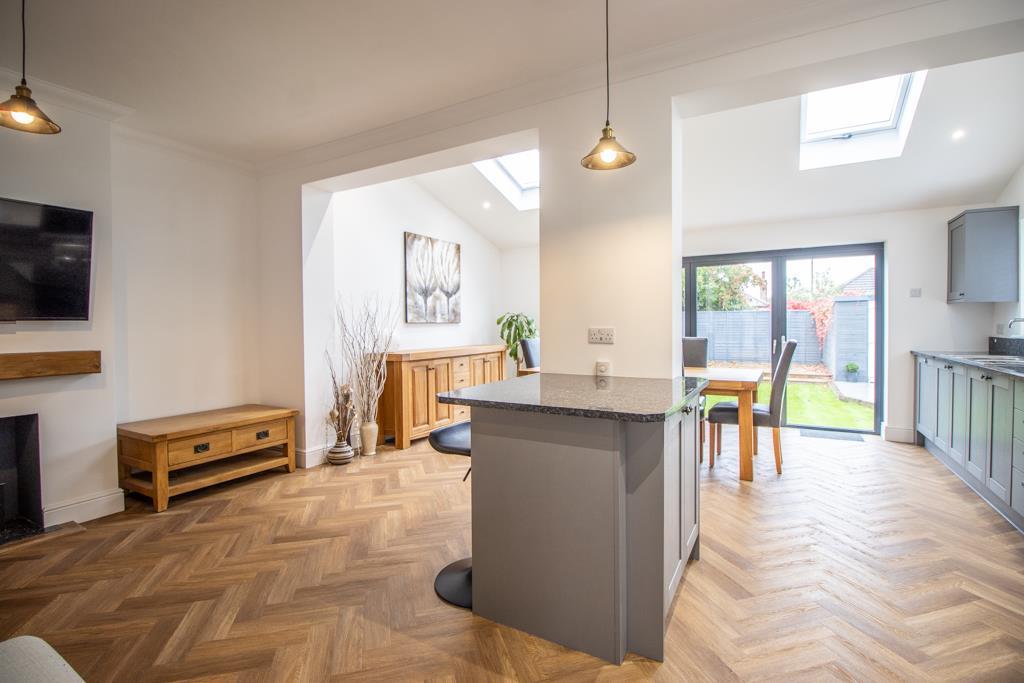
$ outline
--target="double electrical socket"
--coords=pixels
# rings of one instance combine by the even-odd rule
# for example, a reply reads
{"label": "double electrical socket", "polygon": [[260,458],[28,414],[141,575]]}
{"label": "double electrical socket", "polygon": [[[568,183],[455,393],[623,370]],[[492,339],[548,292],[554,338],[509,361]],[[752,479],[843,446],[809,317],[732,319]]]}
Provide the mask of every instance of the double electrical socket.
{"label": "double electrical socket", "polygon": [[614,328],[607,327],[599,328],[592,327],[588,329],[588,344],[614,344]]}

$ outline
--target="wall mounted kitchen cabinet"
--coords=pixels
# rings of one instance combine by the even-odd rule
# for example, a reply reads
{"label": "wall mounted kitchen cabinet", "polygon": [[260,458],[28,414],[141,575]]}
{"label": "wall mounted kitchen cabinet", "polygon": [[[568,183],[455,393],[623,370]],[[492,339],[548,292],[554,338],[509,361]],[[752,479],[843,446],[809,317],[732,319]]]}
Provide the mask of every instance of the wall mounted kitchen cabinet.
{"label": "wall mounted kitchen cabinet", "polygon": [[1019,206],[967,210],[948,222],[948,302],[1009,302],[1018,300],[1019,254]]}

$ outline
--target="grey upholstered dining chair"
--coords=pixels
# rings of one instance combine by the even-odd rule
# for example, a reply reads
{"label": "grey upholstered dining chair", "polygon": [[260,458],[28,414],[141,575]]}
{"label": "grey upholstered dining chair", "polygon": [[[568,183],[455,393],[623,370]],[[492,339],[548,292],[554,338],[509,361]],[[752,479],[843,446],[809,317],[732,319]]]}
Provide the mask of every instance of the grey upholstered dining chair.
{"label": "grey upholstered dining chair", "polygon": [[[708,359],[708,337],[683,337],[682,345],[683,363],[684,367],[707,367]],[[702,395],[699,400],[698,406],[700,419],[700,461],[703,462],[703,447],[705,442],[706,428],[706,397]]]}
{"label": "grey upholstered dining chair", "polygon": [[[776,470],[779,475],[782,471],[781,428],[783,404],[788,376],[797,344],[796,341],[790,340],[785,344],[778,363],[773,372],[769,404],[754,404],[753,409],[754,439],[754,452],[757,453],[757,427],[771,427],[773,431],[773,442]],[[709,466],[713,468],[717,442],[717,452],[721,451],[721,424],[738,424],[739,413],[737,402],[723,402],[713,406],[708,413],[708,420],[711,426]]]}
{"label": "grey upholstered dining chair", "polygon": [[533,338],[529,339],[521,339],[520,344],[522,353],[523,365],[528,368],[536,368],[540,367],[540,343],[539,338]]}

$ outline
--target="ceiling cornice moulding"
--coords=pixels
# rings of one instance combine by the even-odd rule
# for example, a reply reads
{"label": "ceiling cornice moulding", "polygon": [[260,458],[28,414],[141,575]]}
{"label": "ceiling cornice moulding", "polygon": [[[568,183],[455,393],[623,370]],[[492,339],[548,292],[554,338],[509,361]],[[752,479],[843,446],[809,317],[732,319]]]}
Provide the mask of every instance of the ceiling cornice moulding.
{"label": "ceiling cornice moulding", "polygon": [[[34,98],[39,102],[76,111],[109,121],[116,121],[133,113],[133,109],[92,95],[37,78],[28,73],[27,79],[30,84]],[[12,88],[21,78],[21,73],[0,66],[0,83],[10,82]]]}
{"label": "ceiling cornice moulding", "polygon": [[256,166],[252,163],[239,160],[184,143],[153,133],[132,128],[120,123],[115,123],[112,127],[112,134],[127,140],[161,148],[202,161],[215,163],[253,174],[257,171]]}

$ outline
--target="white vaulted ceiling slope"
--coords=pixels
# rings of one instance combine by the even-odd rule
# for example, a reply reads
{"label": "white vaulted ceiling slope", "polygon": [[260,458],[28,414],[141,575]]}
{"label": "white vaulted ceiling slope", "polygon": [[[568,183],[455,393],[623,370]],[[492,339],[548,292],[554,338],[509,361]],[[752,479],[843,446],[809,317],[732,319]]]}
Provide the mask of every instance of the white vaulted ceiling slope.
{"label": "white vaulted ceiling slope", "polygon": [[[572,87],[598,87],[604,80],[601,72],[603,7],[600,0],[520,0],[516,2],[482,2],[478,0],[216,0],[34,0],[29,3],[29,76],[93,95],[134,109],[124,124],[241,160],[264,162],[292,151],[339,139],[471,99],[579,71],[571,86],[558,81],[557,95]],[[612,58],[623,65],[617,75],[622,78],[633,57],[633,71],[656,68],[653,63],[689,61],[927,3],[921,0],[618,0],[612,2],[613,26]],[[18,0],[0,0],[0,67],[19,67]]]}
{"label": "white vaulted ceiling slope", "polygon": [[484,235],[488,240],[501,249],[534,246],[539,243],[539,209],[519,211],[472,165],[464,165],[417,176],[415,180],[438,200]]}
{"label": "white vaulted ceiling slope", "polygon": [[[1024,160],[1024,72],[1024,52],[929,70],[904,151],[900,157],[803,171],[799,170],[801,98],[788,98],[684,120],[683,129],[683,220],[685,229],[697,229],[992,202]],[[953,132],[962,129],[963,137],[954,141]]]}

